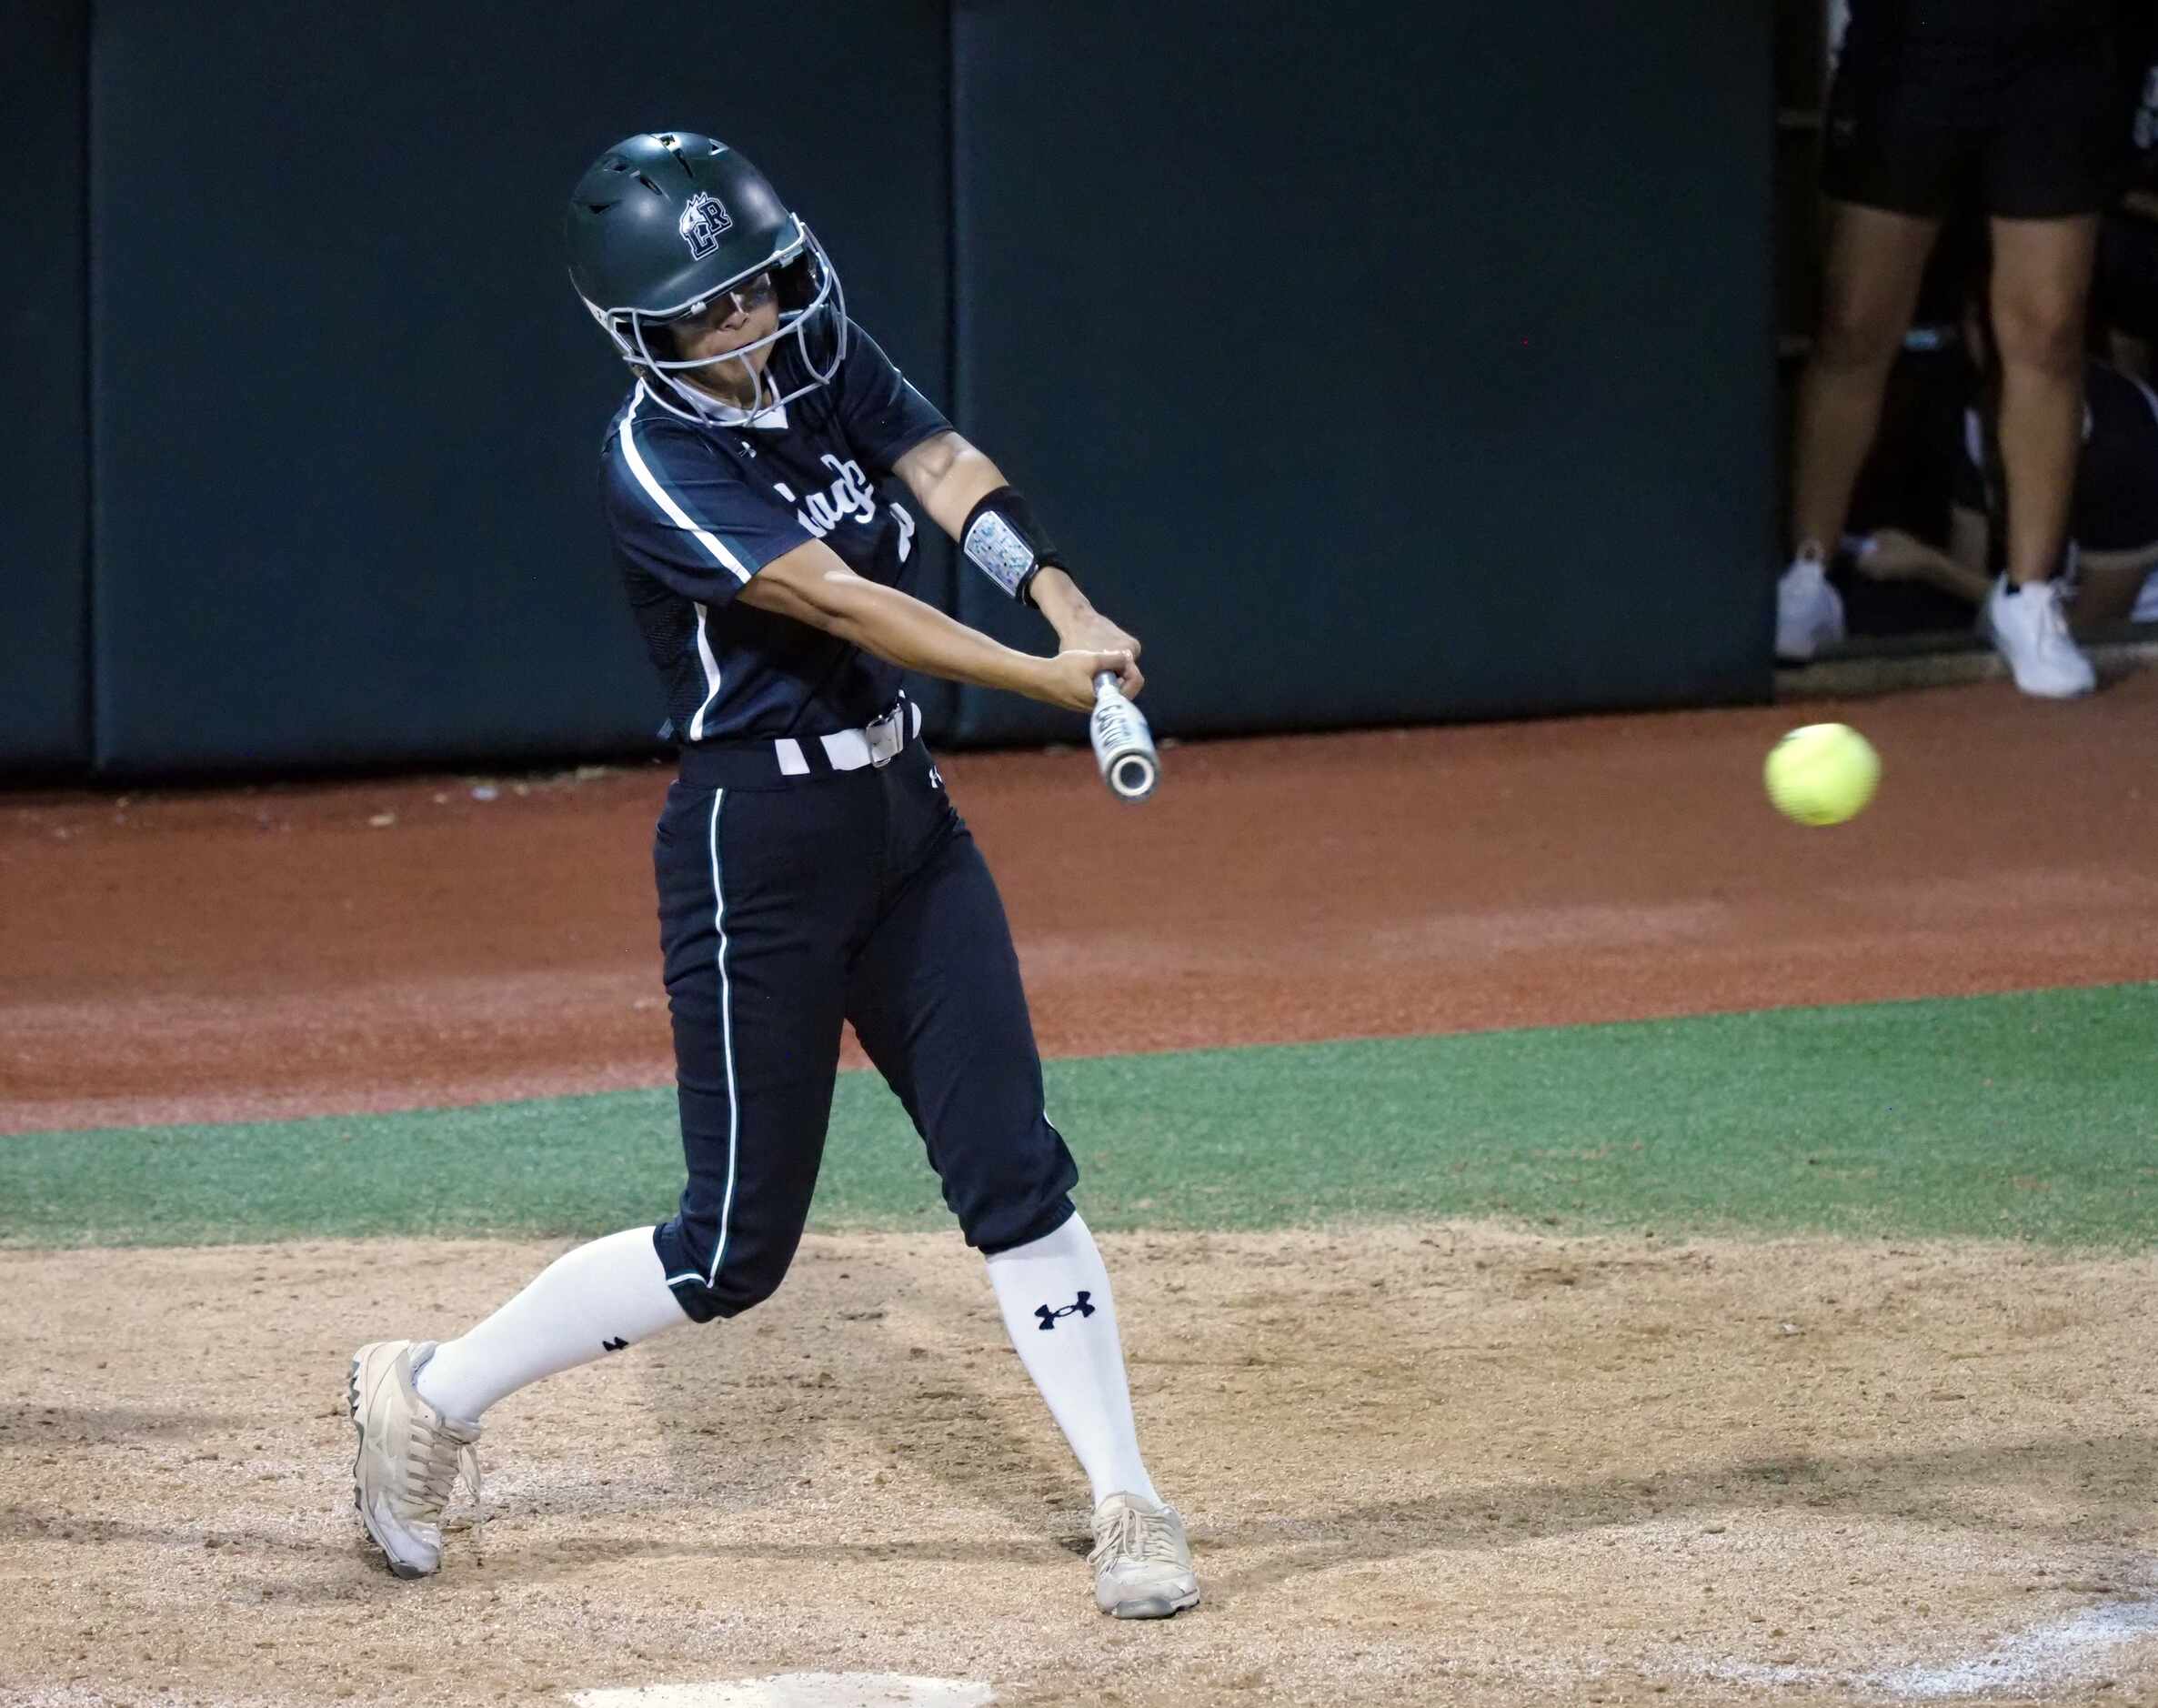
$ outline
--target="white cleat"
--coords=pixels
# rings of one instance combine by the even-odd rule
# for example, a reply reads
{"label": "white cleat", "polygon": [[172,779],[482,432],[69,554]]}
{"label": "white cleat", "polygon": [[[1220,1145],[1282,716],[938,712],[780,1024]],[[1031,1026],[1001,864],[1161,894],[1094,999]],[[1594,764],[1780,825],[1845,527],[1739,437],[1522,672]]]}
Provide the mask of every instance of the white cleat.
{"label": "white cleat", "polygon": [[444,1417],[417,1393],[413,1376],[433,1353],[437,1343],[388,1341],[364,1345],[352,1359],[347,1402],[359,1442],[354,1465],[355,1503],[366,1530],[396,1576],[408,1579],[431,1575],[441,1567],[441,1520],[461,1471],[468,1481],[476,1504],[480,1495],[480,1475],[476,1449],[480,1426]]}
{"label": "white cleat", "polygon": [[1842,597],[1827,580],[1823,561],[1810,557],[1795,559],[1778,579],[1774,651],[1779,658],[1795,662],[1810,661],[1822,647],[1841,642],[1845,637],[1845,613]]}
{"label": "white cleat", "polygon": [[1091,1526],[1097,1542],[1089,1558],[1096,1576],[1096,1600],[1100,1612],[1120,1618],[1164,1618],[1198,1604],[1200,1595],[1181,1516],[1167,1503],[1150,1504],[1131,1494],[1119,1492],[1108,1496],[1094,1511]]}
{"label": "white cleat", "polygon": [[2063,611],[2059,588],[2052,580],[2033,582],[2014,589],[2004,576],[1998,580],[1983,608],[1982,625],[2010,668],[2017,687],[2025,694],[2050,698],[2070,698],[2092,692],[2097,681],[2092,663],[2072,639]]}

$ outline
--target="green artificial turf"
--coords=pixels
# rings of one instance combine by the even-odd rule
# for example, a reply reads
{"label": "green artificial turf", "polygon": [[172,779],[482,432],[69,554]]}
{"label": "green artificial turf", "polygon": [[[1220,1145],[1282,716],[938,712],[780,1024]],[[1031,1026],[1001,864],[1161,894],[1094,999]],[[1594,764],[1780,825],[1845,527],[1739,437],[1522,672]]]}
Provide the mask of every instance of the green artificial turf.
{"label": "green artificial turf", "polygon": [[[1055,1061],[1047,1065],[1050,1112],[1083,1167],[1079,1200],[1097,1228],[1241,1229],[1440,1217],[1485,1217],[1565,1228],[1987,1236],[2114,1248],[2142,1244],[2158,1231],[2158,984],[1746,1014],[1643,1023]],[[681,1182],[672,1091],[638,1091],[452,1110],[256,1124],[46,1133],[0,1139],[0,1242],[19,1246],[172,1244],[332,1236],[586,1233],[664,1218]],[[841,1076],[813,1226],[941,1229],[949,1222],[905,1114],[872,1074]]]}

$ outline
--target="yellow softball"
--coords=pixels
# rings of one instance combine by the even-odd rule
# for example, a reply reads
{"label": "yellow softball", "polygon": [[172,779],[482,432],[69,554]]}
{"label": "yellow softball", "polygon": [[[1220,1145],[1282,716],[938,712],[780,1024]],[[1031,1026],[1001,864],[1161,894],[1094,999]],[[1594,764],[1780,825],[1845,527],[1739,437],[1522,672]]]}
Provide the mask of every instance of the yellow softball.
{"label": "yellow softball", "polygon": [[1875,793],[1881,772],[1880,756],[1866,738],[1846,724],[1828,723],[1801,727],[1785,735],[1769,753],[1763,769],[1768,798],[1782,813],[1803,825],[1822,826],[1845,822],[1864,809]]}

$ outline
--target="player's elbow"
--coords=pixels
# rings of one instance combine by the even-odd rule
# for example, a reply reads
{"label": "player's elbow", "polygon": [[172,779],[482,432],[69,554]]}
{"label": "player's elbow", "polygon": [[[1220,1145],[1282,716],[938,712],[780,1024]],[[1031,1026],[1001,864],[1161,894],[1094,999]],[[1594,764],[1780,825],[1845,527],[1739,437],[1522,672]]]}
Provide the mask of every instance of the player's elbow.
{"label": "player's elbow", "polygon": [[866,602],[873,596],[871,585],[846,569],[837,569],[815,578],[801,592],[805,614],[802,619],[821,630],[858,645],[866,613]]}
{"label": "player's elbow", "polygon": [[739,597],[754,608],[797,620],[828,632],[840,633],[839,625],[858,614],[861,590],[866,585],[826,549],[804,550],[798,558],[792,553],[767,566],[744,587]]}
{"label": "player's elbow", "polygon": [[927,503],[928,497],[949,472],[961,455],[973,448],[955,431],[948,429],[935,434],[903,454],[894,465],[894,471],[918,499]]}

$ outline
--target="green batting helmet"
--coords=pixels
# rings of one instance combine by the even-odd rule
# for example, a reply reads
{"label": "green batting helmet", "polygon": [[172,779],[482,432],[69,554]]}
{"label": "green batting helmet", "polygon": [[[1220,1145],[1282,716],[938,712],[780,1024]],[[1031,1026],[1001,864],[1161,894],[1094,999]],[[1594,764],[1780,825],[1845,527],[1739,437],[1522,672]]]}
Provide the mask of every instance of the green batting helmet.
{"label": "green batting helmet", "polygon": [[[711,401],[682,386],[678,373],[738,360],[756,382],[754,417],[829,383],[845,356],[848,324],[838,275],[822,246],[748,158],[713,138],[687,131],[632,136],[607,152],[586,172],[572,193],[565,223],[570,276],[579,296],[627,361],[653,382],[656,402],[695,419],[708,412]],[[770,272],[779,305],[779,328],[767,337],[722,356],[693,361],[673,359],[669,343],[656,352],[647,336],[652,327],[701,310],[722,291]],[[784,394],[769,362],[763,380],[743,357],[791,339],[802,369]]]}

